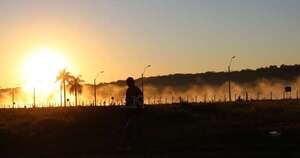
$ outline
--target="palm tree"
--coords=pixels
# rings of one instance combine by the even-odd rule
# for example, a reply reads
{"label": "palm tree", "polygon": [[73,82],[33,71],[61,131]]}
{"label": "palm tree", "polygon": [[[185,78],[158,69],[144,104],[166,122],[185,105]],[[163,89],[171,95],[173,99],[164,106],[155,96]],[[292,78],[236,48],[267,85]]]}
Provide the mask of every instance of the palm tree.
{"label": "palm tree", "polygon": [[76,103],[78,103],[77,101],[78,95],[82,93],[82,87],[83,89],[82,83],[85,81],[81,79],[81,75],[80,75],[76,77],[72,76],[71,77],[69,81],[69,89],[70,93],[75,95],[75,106],[79,105]]}
{"label": "palm tree", "polygon": [[66,83],[69,82],[71,76],[70,71],[69,73],[66,69],[62,69],[64,70],[59,71],[59,73],[56,79],[56,81],[60,81],[61,82],[60,89],[61,105],[62,107],[62,90],[63,88],[64,98],[64,106],[66,106]]}

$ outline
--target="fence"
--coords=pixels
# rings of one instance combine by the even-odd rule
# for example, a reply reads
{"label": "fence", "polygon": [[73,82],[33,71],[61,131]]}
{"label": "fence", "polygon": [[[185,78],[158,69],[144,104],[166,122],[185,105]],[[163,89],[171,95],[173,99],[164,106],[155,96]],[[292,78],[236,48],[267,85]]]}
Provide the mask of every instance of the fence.
{"label": "fence", "polygon": [[[201,96],[146,96],[144,99],[144,103],[147,105],[175,104],[182,103],[224,103],[228,102],[229,98],[225,95],[221,96],[205,94]],[[288,94],[284,91],[281,95],[277,93],[276,95],[272,91],[268,94],[254,93],[250,93],[246,92],[242,94],[234,94],[233,102],[240,101],[258,101],[289,100],[299,100],[299,89],[294,94],[292,93]],[[103,98],[98,100],[96,106],[119,106],[125,104],[125,97],[120,96],[116,98],[112,97],[113,98]],[[2,104],[0,108],[30,108],[34,104],[18,104],[17,102],[14,104]],[[60,107],[62,103],[58,102],[50,102],[44,103],[38,102],[35,106],[40,108],[45,107]],[[78,103],[79,106],[94,106],[94,100],[90,99],[91,100],[79,100]],[[71,107],[75,106],[75,103],[71,101],[67,101],[67,107]]]}

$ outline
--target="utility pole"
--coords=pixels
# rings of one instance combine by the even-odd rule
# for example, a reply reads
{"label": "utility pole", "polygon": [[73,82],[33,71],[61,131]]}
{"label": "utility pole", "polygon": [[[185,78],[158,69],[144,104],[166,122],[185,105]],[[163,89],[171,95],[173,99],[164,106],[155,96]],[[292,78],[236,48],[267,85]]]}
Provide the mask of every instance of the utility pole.
{"label": "utility pole", "polygon": [[98,72],[98,73],[94,79],[94,106],[97,106],[97,88],[96,81],[99,75],[105,72],[103,71],[102,71]]}
{"label": "utility pole", "polygon": [[97,87],[96,83],[96,79],[94,79],[94,106],[96,106],[97,102],[97,90],[96,85]]}
{"label": "utility pole", "polygon": [[151,67],[151,65],[147,65],[144,69],[143,73],[141,74],[142,82],[142,92],[144,96],[144,75],[146,71],[147,68]]}
{"label": "utility pole", "polygon": [[34,86],[33,93],[33,108],[37,107],[36,106],[36,90]]}
{"label": "utility pole", "polygon": [[144,73],[141,74],[142,82],[142,87],[141,85],[143,96],[144,94]]}
{"label": "utility pole", "polygon": [[15,101],[15,88],[12,88],[12,105],[14,109]]}
{"label": "utility pole", "polygon": [[270,92],[270,100],[273,100],[273,92]]}
{"label": "utility pole", "polygon": [[228,90],[229,96],[229,102],[233,101],[232,100],[231,93],[231,77],[230,79],[231,75],[230,76],[231,72],[231,67],[233,59],[237,57],[236,56],[232,56],[234,57],[231,57],[230,62],[228,66],[228,71],[229,75],[228,73],[229,77],[228,80],[228,84],[229,92]]}
{"label": "utility pole", "polygon": [[[233,101],[232,100],[231,93],[231,80],[229,76],[228,83],[229,88],[228,86],[229,89],[228,94],[229,92],[229,102]],[[230,66],[228,66],[228,71],[230,76],[230,67]]]}

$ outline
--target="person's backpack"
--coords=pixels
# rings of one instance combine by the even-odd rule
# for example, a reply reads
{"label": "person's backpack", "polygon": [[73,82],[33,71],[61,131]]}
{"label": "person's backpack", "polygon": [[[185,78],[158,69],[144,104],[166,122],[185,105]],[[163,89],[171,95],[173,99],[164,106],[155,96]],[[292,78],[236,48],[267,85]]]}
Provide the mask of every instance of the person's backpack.
{"label": "person's backpack", "polygon": [[130,108],[143,108],[144,106],[144,97],[141,95],[137,96],[132,96],[132,104],[129,105]]}
{"label": "person's backpack", "polygon": [[138,95],[140,96],[135,97],[134,102],[135,106],[138,108],[143,108],[144,106],[144,99],[143,95]]}

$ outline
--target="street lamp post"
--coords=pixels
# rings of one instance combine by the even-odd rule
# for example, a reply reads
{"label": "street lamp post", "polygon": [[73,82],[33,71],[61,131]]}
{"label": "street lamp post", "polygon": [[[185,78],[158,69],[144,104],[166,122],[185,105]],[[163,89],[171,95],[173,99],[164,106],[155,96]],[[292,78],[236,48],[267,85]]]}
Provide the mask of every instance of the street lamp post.
{"label": "street lamp post", "polygon": [[14,108],[16,104],[16,95],[17,97],[16,92],[18,89],[19,87],[20,89],[21,84],[16,84],[15,87],[14,85],[12,89],[11,87],[11,92],[12,106]]}
{"label": "street lamp post", "polygon": [[34,86],[33,91],[33,108],[37,107],[36,106],[36,90]]}
{"label": "street lamp post", "polygon": [[141,73],[142,81],[142,92],[144,96],[144,75],[146,71],[147,68],[151,67],[151,65],[147,65],[144,69],[142,75]]}
{"label": "street lamp post", "polygon": [[235,57],[237,56],[233,56],[232,58],[231,56],[230,62],[228,66],[228,71],[229,75],[228,84],[229,88],[228,86],[229,90],[228,93],[229,91],[229,102],[233,101],[232,100],[231,89],[231,78],[230,80],[231,67],[233,59],[237,58]]}
{"label": "street lamp post", "polygon": [[296,94],[296,99],[299,100],[299,89],[297,89]]}
{"label": "street lamp post", "polygon": [[12,105],[14,109],[15,101],[15,88],[11,88],[12,98]]}
{"label": "street lamp post", "polygon": [[99,75],[105,72],[103,71],[102,71],[98,72],[98,73],[94,79],[94,106],[98,105],[97,104],[97,88],[96,81]]}

